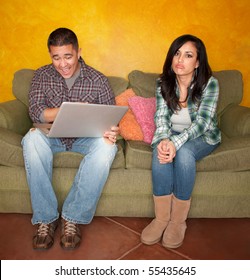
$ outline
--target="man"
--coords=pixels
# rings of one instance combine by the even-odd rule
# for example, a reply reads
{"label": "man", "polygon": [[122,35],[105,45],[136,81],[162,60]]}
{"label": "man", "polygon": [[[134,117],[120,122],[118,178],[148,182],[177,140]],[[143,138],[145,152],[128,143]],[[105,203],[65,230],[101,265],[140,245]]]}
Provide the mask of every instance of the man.
{"label": "man", "polygon": [[[100,138],[48,138],[38,129],[32,128],[25,136],[22,141],[26,173],[31,196],[32,210],[33,208],[32,224],[37,225],[37,230],[33,240],[33,249],[49,249],[54,243],[54,233],[57,227],[59,216],[57,199],[53,190],[52,182],[53,156],[56,152],[73,151],[83,154],[84,158],[80,165],[71,188],[64,202],[61,215],[62,224],[61,247],[67,249],[73,249],[79,247],[81,240],[81,234],[78,224],[86,224],[90,223],[95,213],[96,207],[104,185],[107,179],[111,165],[117,152],[116,137],[119,132],[118,127],[113,127]],[[107,79],[104,75],[86,64],[81,57],[81,51],[78,45],[78,40],[74,32],[66,28],[59,28],[52,32],[48,39],[48,48],[52,63],[38,69],[34,74],[29,95],[29,113],[33,122],[53,122],[58,112],[60,106],[64,101],[77,102],[84,102],[111,105],[115,104],[115,98]]]}

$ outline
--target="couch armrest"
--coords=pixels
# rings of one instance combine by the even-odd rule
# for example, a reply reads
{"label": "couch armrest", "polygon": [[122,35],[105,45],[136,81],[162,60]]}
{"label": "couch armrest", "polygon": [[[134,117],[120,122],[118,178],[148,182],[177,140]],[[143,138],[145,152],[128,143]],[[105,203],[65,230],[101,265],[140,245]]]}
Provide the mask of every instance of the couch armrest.
{"label": "couch armrest", "polygon": [[228,108],[223,114],[220,119],[220,125],[221,131],[225,133],[228,137],[243,136],[249,136],[250,134],[250,108],[238,105],[234,105]]}
{"label": "couch armrest", "polygon": [[10,100],[12,101],[8,101],[1,103],[0,104],[0,127],[8,129],[19,134],[23,135],[28,131],[32,124],[28,114],[28,108],[23,103],[18,100]]}

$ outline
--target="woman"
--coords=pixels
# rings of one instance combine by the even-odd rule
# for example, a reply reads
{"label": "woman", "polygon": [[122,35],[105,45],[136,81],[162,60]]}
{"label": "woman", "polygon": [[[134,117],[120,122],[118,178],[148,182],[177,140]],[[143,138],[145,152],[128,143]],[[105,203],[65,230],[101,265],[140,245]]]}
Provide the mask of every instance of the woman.
{"label": "woman", "polygon": [[163,68],[163,72],[157,82],[156,92],[157,106],[155,117],[156,130],[152,142],[153,152],[152,169],[153,191],[153,196],[155,208],[155,218],[143,231],[141,235],[141,241],[146,244],[150,245],[162,240],[163,247],[170,248],[176,248],[182,245],[186,229],[186,221],[190,207],[191,197],[195,181],[196,173],[196,162],[211,153],[219,144],[221,140],[221,136],[217,121],[216,111],[219,93],[219,88],[218,81],[212,76],[212,72],[207,59],[206,49],[202,41],[197,37],[190,35],[183,35],[174,40],[169,49]]}

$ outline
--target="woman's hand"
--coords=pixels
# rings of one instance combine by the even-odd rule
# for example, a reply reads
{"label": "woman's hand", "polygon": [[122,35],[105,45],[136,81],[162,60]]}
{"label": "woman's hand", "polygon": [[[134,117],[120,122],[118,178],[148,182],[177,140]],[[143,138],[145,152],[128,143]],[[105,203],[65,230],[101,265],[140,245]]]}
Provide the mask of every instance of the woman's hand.
{"label": "woman's hand", "polygon": [[176,150],[174,145],[173,142],[167,139],[164,139],[159,143],[157,147],[158,153],[158,158],[160,163],[162,164],[166,164],[172,162],[176,154]]}
{"label": "woman's hand", "polygon": [[111,127],[110,131],[106,131],[103,136],[107,142],[107,143],[112,144],[116,143],[117,137],[118,136],[120,132],[119,127],[114,126],[112,127]]}

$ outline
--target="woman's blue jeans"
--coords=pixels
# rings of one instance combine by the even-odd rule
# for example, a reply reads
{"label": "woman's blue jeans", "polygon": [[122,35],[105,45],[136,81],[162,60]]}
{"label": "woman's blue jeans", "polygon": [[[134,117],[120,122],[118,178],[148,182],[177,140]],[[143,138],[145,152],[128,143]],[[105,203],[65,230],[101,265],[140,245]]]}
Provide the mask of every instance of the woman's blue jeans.
{"label": "woman's blue jeans", "polygon": [[153,151],[152,170],[153,190],[153,195],[158,196],[168,195],[173,193],[178,199],[182,200],[186,200],[190,199],[193,189],[195,183],[196,171],[196,161],[197,161],[210,154],[219,144],[214,145],[210,145],[205,142],[202,137],[198,137],[185,143],[176,153],[176,155],[172,163],[164,164],[160,164],[159,160],[157,157],[158,154],[156,146]]}
{"label": "woman's blue jeans", "polygon": [[[81,224],[86,224],[90,223],[94,216],[98,201],[106,181],[108,177],[111,165],[115,157],[117,150],[117,146],[105,142],[104,138],[78,138],[74,143],[70,151],[76,152],[84,155],[71,188],[64,202],[62,210],[62,216],[65,220]],[[52,184],[53,158],[53,154],[66,151],[66,147],[61,142],[59,138],[48,138],[38,129],[34,129],[29,131],[25,136],[22,141],[24,158],[28,184],[30,190],[32,207],[33,211],[32,224],[43,223],[50,223],[59,218],[57,199]]]}

